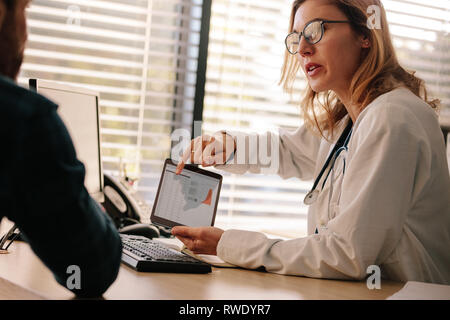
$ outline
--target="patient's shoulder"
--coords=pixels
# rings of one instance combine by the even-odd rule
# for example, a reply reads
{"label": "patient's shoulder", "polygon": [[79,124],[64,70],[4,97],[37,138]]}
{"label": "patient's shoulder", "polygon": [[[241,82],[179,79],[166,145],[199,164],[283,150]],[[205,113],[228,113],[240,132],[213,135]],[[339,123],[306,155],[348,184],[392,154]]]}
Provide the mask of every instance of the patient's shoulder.
{"label": "patient's shoulder", "polygon": [[48,113],[53,110],[56,110],[57,105],[40,94],[19,86],[10,80],[0,76],[0,114],[5,121],[13,121],[18,118],[27,118]]}

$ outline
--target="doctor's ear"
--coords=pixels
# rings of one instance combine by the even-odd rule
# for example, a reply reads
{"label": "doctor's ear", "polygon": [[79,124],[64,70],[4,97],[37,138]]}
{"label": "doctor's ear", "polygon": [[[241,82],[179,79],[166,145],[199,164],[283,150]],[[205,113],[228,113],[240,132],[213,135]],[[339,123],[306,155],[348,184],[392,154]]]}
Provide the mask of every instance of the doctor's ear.
{"label": "doctor's ear", "polygon": [[361,48],[366,49],[371,47],[371,43],[368,37],[366,36],[361,36],[360,38]]}

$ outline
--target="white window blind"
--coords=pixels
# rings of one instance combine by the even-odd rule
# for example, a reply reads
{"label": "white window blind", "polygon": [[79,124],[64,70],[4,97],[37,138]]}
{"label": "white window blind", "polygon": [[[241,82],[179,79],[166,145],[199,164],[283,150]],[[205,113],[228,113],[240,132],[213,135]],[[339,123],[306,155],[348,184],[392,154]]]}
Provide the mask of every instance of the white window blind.
{"label": "white window blind", "polygon": [[442,113],[447,115],[450,111],[450,0],[435,0],[431,1],[409,0],[383,0],[382,2],[386,10],[394,45],[401,63],[406,69],[417,71],[417,76],[425,80],[430,96],[441,100],[442,106]]}
{"label": "white window blind", "polygon": [[139,178],[138,184],[146,199],[151,203],[154,198],[164,159],[170,156],[171,141],[170,136],[175,129],[182,128],[191,129],[195,90],[202,10],[202,0],[105,0],[101,1],[87,0],[34,0],[27,12],[29,33],[29,38],[19,83],[26,85],[29,78],[38,78],[83,86],[100,92],[103,158],[105,173],[118,174],[120,159],[126,166],[127,172],[130,176]]}
{"label": "white window blind", "polygon": [[[286,95],[278,85],[285,47],[284,42],[290,17],[291,0],[266,0],[256,1],[234,0],[214,0],[212,7],[205,97],[203,130],[210,133],[225,129],[254,132],[274,127],[293,129],[301,125],[298,104],[306,84],[304,76],[300,73],[293,98]],[[226,226],[263,231],[289,237],[306,235],[306,208],[302,201],[312,183],[295,179],[283,180],[277,176],[225,174],[217,222]],[[418,76],[426,80],[431,96],[442,99],[444,112],[450,110],[450,55],[449,38],[450,0],[424,2],[419,0],[392,1],[384,0],[383,4],[387,10],[393,39],[400,61],[406,68],[416,70]]]}

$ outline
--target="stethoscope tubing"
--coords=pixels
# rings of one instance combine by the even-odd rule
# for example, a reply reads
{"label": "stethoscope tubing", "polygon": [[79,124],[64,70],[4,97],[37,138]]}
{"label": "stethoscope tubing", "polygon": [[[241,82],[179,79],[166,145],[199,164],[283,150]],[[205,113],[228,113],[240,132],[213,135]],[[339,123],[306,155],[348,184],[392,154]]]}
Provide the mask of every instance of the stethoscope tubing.
{"label": "stethoscope tubing", "polygon": [[352,132],[352,128],[353,124],[350,119],[349,122],[344,130],[326,161],[319,174],[315,180],[312,188],[307,194],[304,199],[304,204],[309,205],[315,202],[320,192],[317,190],[317,186],[321,179],[326,169],[331,165],[330,169],[327,174],[322,185],[322,189],[323,189],[330,173],[332,169],[337,158],[342,151],[346,151],[349,149],[347,148]]}

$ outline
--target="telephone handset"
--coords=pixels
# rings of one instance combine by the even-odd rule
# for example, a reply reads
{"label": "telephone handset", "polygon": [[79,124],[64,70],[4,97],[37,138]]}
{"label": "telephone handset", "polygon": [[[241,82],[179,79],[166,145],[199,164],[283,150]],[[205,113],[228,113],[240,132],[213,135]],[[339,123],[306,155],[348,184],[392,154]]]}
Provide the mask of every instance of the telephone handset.
{"label": "telephone handset", "polygon": [[[104,189],[105,201],[103,205],[106,211],[112,219],[115,225],[119,231],[128,232],[146,236],[140,232],[144,232],[149,233],[149,230],[134,230],[130,229],[132,225],[135,225],[138,229],[145,225],[141,223],[141,216],[146,216],[150,217],[152,208],[147,205],[144,199],[141,198],[138,192],[130,187],[127,181],[119,181],[118,179],[104,173]],[[157,235],[155,236],[173,237],[169,228],[146,224],[147,228],[151,227]]]}
{"label": "telephone handset", "polygon": [[117,228],[119,229],[132,224],[140,223],[141,219],[141,215],[146,214],[142,211],[150,210],[144,201],[138,198],[135,191],[126,185],[126,182],[121,182],[117,179],[104,173],[104,187],[105,203],[103,204],[107,212],[113,220]]}

